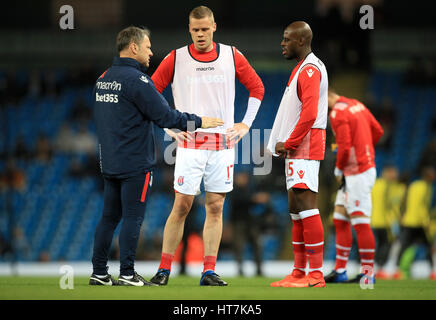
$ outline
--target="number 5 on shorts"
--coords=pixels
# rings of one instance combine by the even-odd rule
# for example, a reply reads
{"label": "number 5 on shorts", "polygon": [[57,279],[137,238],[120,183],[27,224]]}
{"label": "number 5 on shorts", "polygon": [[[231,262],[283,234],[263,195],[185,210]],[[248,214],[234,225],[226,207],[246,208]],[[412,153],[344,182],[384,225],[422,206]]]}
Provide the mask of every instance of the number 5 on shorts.
{"label": "number 5 on shorts", "polygon": [[294,171],[292,167],[293,162],[291,161],[289,161],[287,168],[287,176],[292,176]]}

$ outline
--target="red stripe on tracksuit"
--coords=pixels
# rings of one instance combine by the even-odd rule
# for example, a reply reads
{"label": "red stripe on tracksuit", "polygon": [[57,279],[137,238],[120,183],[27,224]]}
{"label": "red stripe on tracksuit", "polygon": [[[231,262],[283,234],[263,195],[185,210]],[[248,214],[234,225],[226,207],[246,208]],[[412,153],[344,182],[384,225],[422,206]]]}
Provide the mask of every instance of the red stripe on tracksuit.
{"label": "red stripe on tracksuit", "polygon": [[145,202],[145,200],[149,184],[150,174],[150,172],[149,171],[146,175],[145,181],[142,192],[141,197],[141,202]]}

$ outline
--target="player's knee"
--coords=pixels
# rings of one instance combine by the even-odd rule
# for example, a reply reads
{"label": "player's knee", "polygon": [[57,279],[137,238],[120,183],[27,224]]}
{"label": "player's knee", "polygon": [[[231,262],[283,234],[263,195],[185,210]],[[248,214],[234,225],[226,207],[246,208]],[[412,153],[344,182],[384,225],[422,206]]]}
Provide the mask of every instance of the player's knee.
{"label": "player's knee", "polygon": [[181,193],[177,193],[176,196],[173,207],[172,212],[172,214],[177,214],[178,216],[185,217],[190,211],[194,200],[194,196],[179,194]]}
{"label": "player's knee", "polygon": [[221,217],[223,208],[223,203],[220,201],[215,201],[217,202],[213,202],[206,204],[206,210],[207,214],[211,217],[215,217],[217,218]]}
{"label": "player's knee", "polygon": [[180,202],[175,203],[172,210],[171,214],[176,217],[180,219],[185,219],[189,213],[192,205],[193,204],[185,201],[178,201]]}

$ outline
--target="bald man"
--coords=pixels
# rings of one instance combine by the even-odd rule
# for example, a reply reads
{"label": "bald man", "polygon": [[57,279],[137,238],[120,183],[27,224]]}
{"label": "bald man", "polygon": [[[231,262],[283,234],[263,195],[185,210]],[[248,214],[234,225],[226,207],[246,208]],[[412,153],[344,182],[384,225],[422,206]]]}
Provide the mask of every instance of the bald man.
{"label": "bald man", "polygon": [[[283,38],[281,44],[283,57],[288,60],[295,59],[298,63],[292,72],[278,110],[268,144],[268,149],[275,156],[285,157],[285,173],[290,215],[293,222],[292,231],[292,245],[294,257],[294,266],[292,272],[283,279],[270,285],[274,287],[325,287],[325,281],[322,273],[324,234],[323,228],[317,205],[319,162],[324,159],[325,147],[325,131],[327,122],[328,104],[328,78],[325,66],[313,53],[311,48],[312,36],[312,31],[309,25],[302,21],[292,22],[284,31]],[[309,269],[306,275],[306,263],[309,262]]]}

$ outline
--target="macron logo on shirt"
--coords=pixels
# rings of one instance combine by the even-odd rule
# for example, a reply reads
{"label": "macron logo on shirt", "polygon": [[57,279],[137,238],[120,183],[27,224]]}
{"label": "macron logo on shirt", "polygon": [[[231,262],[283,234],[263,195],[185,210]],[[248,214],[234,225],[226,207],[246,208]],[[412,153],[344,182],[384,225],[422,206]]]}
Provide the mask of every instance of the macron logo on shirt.
{"label": "macron logo on shirt", "polygon": [[306,71],[310,79],[312,77],[314,73],[313,69],[310,69],[306,70]]}
{"label": "macron logo on shirt", "polygon": [[146,76],[141,76],[139,79],[144,82],[147,83],[149,83],[148,78],[147,80]]}

